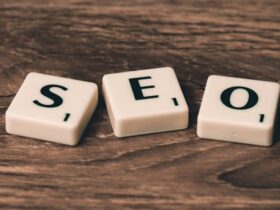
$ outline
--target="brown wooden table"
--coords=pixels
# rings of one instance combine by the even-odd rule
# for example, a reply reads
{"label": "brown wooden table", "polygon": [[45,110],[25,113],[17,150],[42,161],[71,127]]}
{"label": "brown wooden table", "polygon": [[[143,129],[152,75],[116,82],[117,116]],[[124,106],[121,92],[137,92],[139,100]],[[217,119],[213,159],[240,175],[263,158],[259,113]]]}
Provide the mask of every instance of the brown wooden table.
{"label": "brown wooden table", "polygon": [[[0,2],[0,209],[180,209],[280,209],[280,144],[276,143],[270,148],[199,139],[196,135],[196,120],[207,77],[212,74],[224,75],[280,82],[280,0],[234,1],[182,1],[124,0],[119,1],[107,0],[68,0],[28,1],[6,0]],[[185,130],[125,138],[116,138],[113,134],[101,94],[101,101],[78,147],[72,147],[25,138],[7,135],[5,131],[5,112],[28,72],[32,71],[95,82],[101,87],[102,76],[108,73],[158,67],[169,66],[174,67],[190,108],[190,128]]]}

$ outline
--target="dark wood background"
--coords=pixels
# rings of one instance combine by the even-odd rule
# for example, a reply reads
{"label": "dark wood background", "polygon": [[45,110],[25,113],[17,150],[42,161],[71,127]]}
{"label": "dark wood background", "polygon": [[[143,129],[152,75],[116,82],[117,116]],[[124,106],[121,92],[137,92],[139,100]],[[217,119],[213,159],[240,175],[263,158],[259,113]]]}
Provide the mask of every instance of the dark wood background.
{"label": "dark wood background", "polygon": [[[196,120],[207,77],[212,74],[233,76],[280,82],[280,0],[235,1],[167,0],[160,1],[146,0],[45,0],[32,0],[28,1],[6,0],[0,2],[0,209],[7,209],[202,209],[280,209],[280,144],[276,142],[272,147],[260,147],[199,139],[196,135]],[[101,94],[101,101],[78,147],[72,147],[25,138],[7,135],[5,131],[5,112],[27,74],[32,71],[95,82],[101,87],[102,76],[108,73],[158,67],[169,66],[174,67],[190,108],[190,128],[179,131],[125,138],[116,138],[113,134]]]}

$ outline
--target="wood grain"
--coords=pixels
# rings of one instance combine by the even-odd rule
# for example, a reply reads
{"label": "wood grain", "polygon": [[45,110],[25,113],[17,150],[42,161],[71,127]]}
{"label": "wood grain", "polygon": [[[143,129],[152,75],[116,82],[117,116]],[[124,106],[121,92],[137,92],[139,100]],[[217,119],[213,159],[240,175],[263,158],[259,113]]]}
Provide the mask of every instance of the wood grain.
{"label": "wood grain", "polygon": [[[8,0],[0,2],[0,209],[199,209],[280,209],[280,145],[276,142],[273,146],[268,148],[199,139],[196,135],[196,120],[207,77],[212,74],[224,75],[280,82],[280,2],[276,0],[235,1],[177,0],[154,1],[150,0],[121,1],[103,0],[35,0],[25,1]],[[169,66],[174,67],[190,108],[191,128],[179,131],[125,138],[116,138],[113,134],[101,94],[101,102],[80,143],[76,148],[6,134],[4,114],[26,75],[32,71],[95,82],[101,87],[102,76],[108,73],[158,67]],[[275,139],[279,140],[279,133]]]}

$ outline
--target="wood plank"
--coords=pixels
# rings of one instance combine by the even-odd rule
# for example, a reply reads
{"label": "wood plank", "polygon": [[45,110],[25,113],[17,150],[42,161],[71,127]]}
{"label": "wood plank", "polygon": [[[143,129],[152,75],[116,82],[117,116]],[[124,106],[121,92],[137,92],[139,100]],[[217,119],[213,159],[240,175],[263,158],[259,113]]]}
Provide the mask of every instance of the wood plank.
{"label": "wood plank", "polygon": [[[278,142],[268,148],[199,139],[196,135],[196,120],[207,77],[212,74],[224,75],[280,82],[280,2],[276,0],[234,1],[179,0],[175,1],[164,0],[160,1],[142,0],[128,1],[70,0],[24,1],[9,0],[0,2],[0,209],[180,209],[280,209],[280,147]],[[113,134],[101,94],[101,101],[80,144],[75,148],[6,134],[4,113],[27,74],[32,71],[95,82],[101,87],[102,76],[108,73],[159,67],[170,66],[174,67],[190,108],[190,128],[185,130],[125,138],[116,138]],[[279,140],[279,133],[275,139]]]}

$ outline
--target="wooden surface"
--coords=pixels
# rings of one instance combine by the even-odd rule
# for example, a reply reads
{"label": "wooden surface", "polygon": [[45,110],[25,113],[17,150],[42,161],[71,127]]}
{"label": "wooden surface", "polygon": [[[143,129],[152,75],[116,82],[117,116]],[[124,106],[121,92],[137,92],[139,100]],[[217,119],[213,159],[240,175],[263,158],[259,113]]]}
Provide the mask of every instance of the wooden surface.
{"label": "wooden surface", "polygon": [[[207,77],[212,74],[225,75],[280,82],[280,0],[248,1],[241,0],[231,1],[179,1],[125,0],[120,1],[106,0],[52,0],[44,1],[34,0],[28,1],[6,0],[0,2],[0,209],[7,209],[202,209],[280,209],[280,144],[276,143],[269,148],[198,139],[196,135],[196,120]],[[190,128],[185,130],[126,138],[116,138],[113,134],[101,94],[101,101],[78,147],[72,147],[25,138],[7,135],[5,131],[5,112],[28,72],[33,71],[96,82],[100,88],[102,76],[107,73],[159,67],[170,66],[174,67],[190,108]]]}

